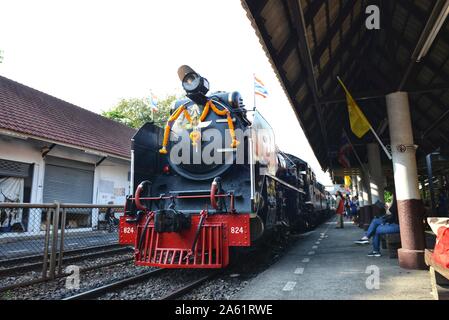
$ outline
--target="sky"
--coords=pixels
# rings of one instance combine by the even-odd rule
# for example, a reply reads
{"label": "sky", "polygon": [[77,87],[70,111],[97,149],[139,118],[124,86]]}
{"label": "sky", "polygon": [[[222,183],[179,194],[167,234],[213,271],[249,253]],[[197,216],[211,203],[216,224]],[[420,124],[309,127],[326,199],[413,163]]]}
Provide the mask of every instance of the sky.
{"label": "sky", "polygon": [[264,82],[269,93],[268,99],[257,98],[256,107],[272,126],[275,132],[277,145],[284,151],[300,157],[311,165],[321,183],[331,185],[329,175],[321,171],[320,167],[262,47],[239,0],[173,0],[169,1],[131,0],[122,1],[110,0],[67,0],[63,1],[51,0],[28,1],[22,0],[0,0],[0,48],[3,52],[3,61],[0,65],[0,75],[4,76],[97,113],[111,108],[123,98],[146,98],[152,90],[161,100],[167,94],[183,92],[176,72],[179,66],[187,64],[209,80],[211,91],[239,91],[249,109],[254,106],[253,87],[253,73]]}

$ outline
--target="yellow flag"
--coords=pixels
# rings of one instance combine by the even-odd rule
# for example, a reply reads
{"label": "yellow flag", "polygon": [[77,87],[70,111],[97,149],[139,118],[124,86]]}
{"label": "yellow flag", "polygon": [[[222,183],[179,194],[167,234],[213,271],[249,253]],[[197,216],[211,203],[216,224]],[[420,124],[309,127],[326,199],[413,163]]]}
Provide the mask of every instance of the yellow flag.
{"label": "yellow flag", "polygon": [[344,176],[344,180],[345,188],[349,188],[351,185],[351,177],[349,176]]}
{"label": "yellow flag", "polygon": [[371,127],[369,122],[345,86],[339,77],[338,80],[342,86],[345,92],[348,108],[349,117],[351,129],[358,138],[362,138]]}

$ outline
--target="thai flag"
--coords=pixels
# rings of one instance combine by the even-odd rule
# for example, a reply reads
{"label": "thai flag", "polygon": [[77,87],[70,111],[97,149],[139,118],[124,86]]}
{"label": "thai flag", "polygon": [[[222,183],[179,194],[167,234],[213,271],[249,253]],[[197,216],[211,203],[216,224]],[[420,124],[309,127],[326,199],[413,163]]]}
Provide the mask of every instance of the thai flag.
{"label": "thai flag", "polygon": [[341,138],[340,147],[340,148],[338,152],[338,161],[344,168],[348,168],[351,167],[350,161],[349,160],[347,156],[348,152],[352,151],[352,146],[347,137],[345,133],[344,132]]}
{"label": "thai flag", "polygon": [[151,95],[149,99],[150,105],[150,107],[153,109],[151,110],[157,111],[158,109],[158,100],[157,96],[152,93],[151,94]]}
{"label": "thai flag", "polygon": [[262,96],[263,98],[267,98],[268,94],[268,92],[265,87],[264,83],[254,75],[254,88],[255,94]]}

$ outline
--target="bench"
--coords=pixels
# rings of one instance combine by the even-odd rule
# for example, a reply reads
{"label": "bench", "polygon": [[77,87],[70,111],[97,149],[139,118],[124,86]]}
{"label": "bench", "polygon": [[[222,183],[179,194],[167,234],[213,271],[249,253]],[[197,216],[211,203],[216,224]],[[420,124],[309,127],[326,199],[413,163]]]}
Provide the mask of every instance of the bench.
{"label": "bench", "polygon": [[432,294],[436,300],[449,300],[449,269],[442,266],[436,263],[433,259],[433,250],[425,249],[425,261],[429,268],[430,277],[432,289]]}
{"label": "bench", "polygon": [[387,234],[382,237],[382,249],[387,249],[389,253],[389,257],[393,259],[394,258],[398,258],[398,250],[401,246],[400,234],[399,233],[396,233],[392,234]]}

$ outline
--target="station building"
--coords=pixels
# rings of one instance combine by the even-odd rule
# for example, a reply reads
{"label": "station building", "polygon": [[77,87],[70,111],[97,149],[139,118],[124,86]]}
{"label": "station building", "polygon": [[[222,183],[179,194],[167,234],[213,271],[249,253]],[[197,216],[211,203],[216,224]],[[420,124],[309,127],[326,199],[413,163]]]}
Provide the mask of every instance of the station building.
{"label": "station building", "polygon": [[[89,111],[24,85],[0,76],[0,202],[49,203],[56,201],[64,203],[106,204],[110,203],[119,204],[124,203],[130,187],[130,159],[131,137],[136,133],[133,129]],[[14,221],[2,221],[2,225],[19,223],[29,233],[38,232],[41,224],[41,217],[38,210],[30,211],[29,216],[19,214]],[[75,228],[79,224],[86,224],[88,217],[81,214],[71,222]]]}

